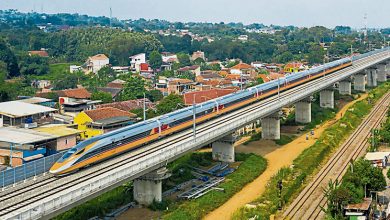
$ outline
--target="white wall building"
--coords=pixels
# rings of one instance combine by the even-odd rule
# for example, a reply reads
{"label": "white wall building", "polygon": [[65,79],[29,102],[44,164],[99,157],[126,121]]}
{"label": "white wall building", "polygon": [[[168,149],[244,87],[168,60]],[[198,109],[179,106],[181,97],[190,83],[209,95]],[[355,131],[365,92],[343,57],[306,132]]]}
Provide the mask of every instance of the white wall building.
{"label": "white wall building", "polygon": [[129,56],[130,60],[131,70],[138,72],[140,72],[140,66],[142,63],[146,63],[146,57],[145,53],[139,53],[141,54],[134,55],[130,57]]}
{"label": "white wall building", "polygon": [[106,55],[102,54],[98,54],[94,56],[88,58],[87,63],[87,67],[89,72],[92,72],[96,74],[101,68],[108,65],[109,63],[109,59]]}

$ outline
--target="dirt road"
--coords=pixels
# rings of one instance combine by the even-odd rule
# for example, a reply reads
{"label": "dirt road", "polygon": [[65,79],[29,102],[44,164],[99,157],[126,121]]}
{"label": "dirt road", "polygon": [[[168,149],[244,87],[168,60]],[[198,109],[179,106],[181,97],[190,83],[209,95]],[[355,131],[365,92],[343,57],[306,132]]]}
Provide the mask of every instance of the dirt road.
{"label": "dirt road", "polygon": [[268,161],[268,166],[264,173],[257,178],[252,182],[246,185],[241,191],[237,193],[224,204],[217,209],[207,215],[204,219],[208,220],[223,219],[230,219],[232,215],[236,210],[259,197],[264,191],[267,183],[273,175],[277,173],[277,171],[283,167],[290,166],[295,158],[303,152],[307,148],[314,144],[323,131],[342,117],[351,105],[360,100],[364,99],[367,95],[366,93],[359,98],[343,106],[343,108],[336,114],[335,118],[324,123],[314,129],[314,136],[309,135],[309,140],[306,140],[306,132],[288,144],[283,146],[278,146],[272,141],[267,141],[263,140],[250,143],[247,145],[240,145],[236,147],[236,152],[252,152],[264,156]]}

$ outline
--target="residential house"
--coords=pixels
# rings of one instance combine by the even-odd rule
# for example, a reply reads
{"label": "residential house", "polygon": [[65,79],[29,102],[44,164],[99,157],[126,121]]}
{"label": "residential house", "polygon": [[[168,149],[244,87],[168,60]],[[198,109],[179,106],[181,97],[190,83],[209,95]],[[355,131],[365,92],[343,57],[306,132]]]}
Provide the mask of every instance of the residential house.
{"label": "residential house", "polygon": [[172,80],[168,81],[167,89],[167,93],[168,95],[174,93],[172,94],[177,94],[181,95],[186,92],[194,90],[196,83],[191,80],[187,79],[180,79],[174,78],[176,79],[170,79]]}
{"label": "residential house", "polygon": [[126,83],[126,81],[119,79],[117,79],[107,84],[106,87],[115,88],[120,88],[122,89]]}
{"label": "residential house", "polygon": [[113,101],[117,100],[119,96],[122,91],[122,89],[121,88],[105,87],[98,87],[97,90],[102,92],[109,93],[111,96]]}
{"label": "residential house", "polygon": [[199,58],[200,58],[204,61],[206,61],[205,55],[204,52],[200,51],[197,51],[193,52],[193,53],[191,57],[192,62],[193,61]]}
{"label": "residential house", "polygon": [[49,123],[53,120],[52,113],[56,112],[57,109],[35,104],[31,104],[26,102],[18,101],[11,101],[7,102],[0,102],[0,127],[7,126],[12,126],[30,128],[36,127],[42,124]]}
{"label": "residential house", "polygon": [[136,115],[132,113],[115,108],[111,107],[102,108],[80,112],[74,119],[74,123],[78,125],[78,130],[82,130],[81,138],[84,139],[99,135],[107,132],[113,130],[132,124],[136,119]]}
{"label": "residential house", "polygon": [[257,61],[253,62],[251,64],[252,67],[257,68],[264,68],[265,66],[265,64],[261,62]]}
{"label": "residential house", "polygon": [[238,38],[238,40],[243,41],[247,41],[248,39],[248,35],[240,35]]}
{"label": "residential house", "polygon": [[51,86],[51,81],[49,80],[34,80],[31,82],[31,86],[35,88],[42,89],[47,88]]}
{"label": "residential house", "polygon": [[203,74],[196,76],[196,82],[197,82],[201,83],[205,81],[216,80],[220,80],[224,78],[219,75],[219,74],[214,72],[210,72],[210,73]]}
{"label": "residential house", "polygon": [[[140,109],[144,107],[144,99],[137,99],[135,100],[130,100],[118,102],[109,103],[97,105],[96,108],[97,109],[109,107],[111,107],[125,111],[129,112],[135,109]],[[155,108],[155,106],[147,97],[145,100],[145,106],[147,109],[151,109]]]}
{"label": "residential house", "polygon": [[49,134],[56,137],[56,143],[47,146],[47,154],[52,154],[56,153],[60,151],[67,150],[75,146],[76,145],[79,138],[81,131],[78,130],[73,128],[69,127],[69,125],[61,124],[48,124],[50,125],[45,125],[34,129],[32,130],[37,131],[43,133]]}
{"label": "residential house", "polygon": [[49,57],[49,56],[48,52],[44,49],[43,48],[40,50],[28,51],[29,56],[34,56],[32,55],[43,57]]}
{"label": "residential house", "polygon": [[134,55],[128,58],[130,58],[130,66],[131,64],[130,69],[131,71],[140,72],[141,66],[142,63],[146,63],[146,55],[145,53],[142,53]]}
{"label": "residential house", "polygon": [[189,72],[195,76],[195,77],[200,75],[201,73],[200,66],[196,65],[192,65],[194,66],[189,66],[183,67],[177,70],[178,74],[181,74],[185,72]]}
{"label": "residential house", "polygon": [[72,73],[79,71],[83,70],[82,69],[82,67],[77,65],[70,65],[69,68],[69,72]]}
{"label": "residential house", "polygon": [[292,62],[294,63],[289,63],[285,65],[283,69],[285,73],[290,73],[302,71],[306,69],[304,65],[302,63],[298,62]]}
{"label": "residential house", "polygon": [[94,56],[88,58],[86,62],[87,71],[90,72],[92,72],[96,74],[100,69],[108,65],[109,65],[109,58],[104,54],[98,54]]}
{"label": "residential house", "polygon": [[62,104],[72,102],[79,100],[90,99],[91,97],[91,93],[87,90],[84,88],[77,88],[73,89],[68,89],[57,91],[57,93],[59,97],[59,103]]}
{"label": "residential house", "polygon": [[230,68],[230,72],[231,74],[248,75],[252,73],[253,71],[254,73],[253,67],[251,65],[244,63],[240,63]]}
{"label": "residential house", "polygon": [[187,105],[188,106],[194,104],[192,103],[198,104],[204,102],[223,96],[236,92],[238,90],[232,89],[212,89],[208,90],[200,91],[189,92],[184,94],[183,97],[186,106]]}

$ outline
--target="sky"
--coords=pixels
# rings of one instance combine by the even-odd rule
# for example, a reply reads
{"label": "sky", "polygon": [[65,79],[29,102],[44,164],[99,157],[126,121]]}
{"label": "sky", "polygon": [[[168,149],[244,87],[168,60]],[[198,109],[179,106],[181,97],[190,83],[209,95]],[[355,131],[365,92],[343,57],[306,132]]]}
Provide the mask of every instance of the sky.
{"label": "sky", "polygon": [[[104,15],[109,17],[109,8],[112,8],[113,17],[121,19],[137,19],[141,18],[150,19],[162,19],[170,21],[177,21],[186,22],[190,21],[199,22],[241,22],[245,24],[256,23],[283,25],[292,25],[302,27],[310,27],[320,25],[332,28],[338,25],[346,25],[355,28],[360,28],[364,27],[366,22],[368,27],[373,28],[390,27],[390,0],[384,0],[267,0],[154,0],[0,0],[0,9],[16,9],[23,12],[42,12],[51,14],[56,13],[73,13],[86,14],[94,16]],[[368,19],[363,19],[366,13]]]}

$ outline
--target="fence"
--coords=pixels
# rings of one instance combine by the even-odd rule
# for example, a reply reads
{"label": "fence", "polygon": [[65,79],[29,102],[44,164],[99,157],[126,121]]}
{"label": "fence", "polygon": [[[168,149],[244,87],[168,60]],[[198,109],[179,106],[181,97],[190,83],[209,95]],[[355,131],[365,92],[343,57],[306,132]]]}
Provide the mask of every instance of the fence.
{"label": "fence", "polygon": [[29,162],[26,163],[20,166],[5,170],[1,172],[0,173],[0,184],[1,188],[38,175],[47,172],[51,167],[65,152],[61,152],[56,154]]}

